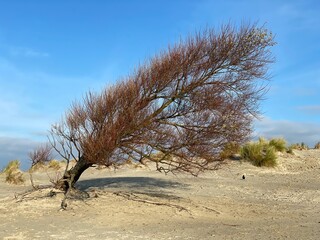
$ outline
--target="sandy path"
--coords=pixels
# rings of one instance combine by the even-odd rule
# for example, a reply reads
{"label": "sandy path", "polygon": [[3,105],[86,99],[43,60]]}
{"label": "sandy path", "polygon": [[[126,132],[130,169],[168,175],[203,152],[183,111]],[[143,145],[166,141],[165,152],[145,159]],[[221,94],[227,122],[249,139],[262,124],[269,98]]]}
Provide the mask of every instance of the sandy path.
{"label": "sandy path", "polygon": [[[53,197],[44,197],[50,190],[44,190],[30,195],[22,201],[18,201],[13,197],[15,192],[19,192],[31,186],[13,186],[3,183],[3,176],[0,176],[0,239],[7,239],[320,239],[320,151],[311,150],[298,152],[293,156],[280,157],[278,167],[274,169],[260,168],[254,167],[248,163],[241,163],[237,161],[230,161],[219,170],[207,173],[197,178],[180,175],[176,176],[160,174],[145,168],[134,169],[130,168],[122,169],[116,172],[105,170],[92,170],[85,174],[79,183],[79,187],[98,197],[84,200],[69,201],[68,211],[59,211],[62,194],[58,194]],[[42,183],[46,183],[46,173],[36,173],[34,178]],[[240,179],[244,172],[247,176],[245,180]]]}

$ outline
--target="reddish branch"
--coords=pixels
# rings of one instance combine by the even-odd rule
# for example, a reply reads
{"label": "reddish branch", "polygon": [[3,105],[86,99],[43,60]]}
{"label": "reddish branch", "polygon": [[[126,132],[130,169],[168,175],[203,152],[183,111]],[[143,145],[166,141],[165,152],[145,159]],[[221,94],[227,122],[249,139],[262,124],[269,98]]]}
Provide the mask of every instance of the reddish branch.
{"label": "reddish branch", "polygon": [[274,43],[272,35],[265,29],[255,25],[243,26],[238,29],[229,25],[218,31],[210,29],[190,37],[186,40],[171,47],[136,69],[135,72],[122,81],[97,93],[89,92],[81,102],[74,103],[66,114],[62,122],[52,126],[52,136],[51,141],[55,149],[68,161],[72,158],[77,160],[76,166],[65,173],[63,180],[67,188],[73,185],[87,168],[95,164],[111,165],[120,164],[129,159],[140,161],[145,158],[155,162],[159,171],[182,171],[196,175],[201,171],[208,169],[209,163],[220,160],[219,154],[228,143],[242,144],[250,134],[253,117],[258,115],[258,104],[265,92],[265,84],[262,80],[267,79],[267,65],[273,61],[269,49]]}

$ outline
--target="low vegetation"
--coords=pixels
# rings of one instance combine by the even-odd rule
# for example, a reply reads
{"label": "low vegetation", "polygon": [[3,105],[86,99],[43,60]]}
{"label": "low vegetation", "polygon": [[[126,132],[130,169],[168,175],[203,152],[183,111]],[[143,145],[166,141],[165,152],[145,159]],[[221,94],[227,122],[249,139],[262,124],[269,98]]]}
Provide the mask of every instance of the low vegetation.
{"label": "low vegetation", "polygon": [[309,149],[308,145],[306,145],[303,141],[302,143],[298,143],[290,145],[288,149],[292,151],[293,150],[307,150]]}
{"label": "low vegetation", "polygon": [[277,139],[273,139],[269,141],[263,138],[261,138],[256,142],[250,142],[246,144],[241,148],[240,153],[242,158],[252,163],[253,165],[261,167],[264,166],[269,167],[273,167],[277,165],[277,152],[284,152],[286,149],[286,142],[283,138]]}
{"label": "low vegetation", "polygon": [[225,145],[224,149],[222,150],[220,154],[220,157],[223,161],[223,159],[234,158],[235,155],[239,154],[240,150],[240,145],[238,143],[232,142],[230,143]]}
{"label": "low vegetation", "polygon": [[21,184],[25,182],[25,180],[21,171],[20,170],[20,161],[16,160],[12,160],[14,161],[10,161],[7,166],[3,169],[2,173],[4,173],[6,177],[5,176],[5,181],[11,184]]}
{"label": "low vegetation", "polygon": [[287,144],[285,140],[286,139],[280,138],[274,138],[269,141],[269,145],[274,147],[276,151],[283,152],[285,152],[287,149]]}
{"label": "low vegetation", "polygon": [[47,165],[49,169],[58,170],[61,168],[61,165],[59,161],[57,160],[52,160],[50,161],[49,161]]}

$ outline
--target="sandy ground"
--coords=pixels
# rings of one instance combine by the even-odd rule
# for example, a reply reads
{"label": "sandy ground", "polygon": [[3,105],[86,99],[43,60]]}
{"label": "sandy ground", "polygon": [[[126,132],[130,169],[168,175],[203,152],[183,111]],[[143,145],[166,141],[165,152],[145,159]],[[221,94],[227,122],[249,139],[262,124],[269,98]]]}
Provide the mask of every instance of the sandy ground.
{"label": "sandy ground", "polygon": [[[60,192],[49,198],[50,189],[43,189],[23,197],[19,194],[31,188],[28,180],[22,187],[4,183],[4,175],[0,176],[0,239],[198,239],[320,239],[320,150],[310,150],[306,151],[296,151],[294,155],[283,155],[279,157],[279,165],[273,169],[255,167],[245,162],[229,161],[219,170],[206,173],[197,178],[184,175],[165,175],[144,167],[128,167],[115,171],[105,169],[101,170],[91,169],[80,179],[78,187],[88,192],[91,197],[84,200],[68,200],[68,210],[64,211],[59,210],[63,196]],[[53,179],[57,173],[41,171],[33,174],[36,184],[49,184],[48,175]],[[241,178],[245,172],[246,180]]]}

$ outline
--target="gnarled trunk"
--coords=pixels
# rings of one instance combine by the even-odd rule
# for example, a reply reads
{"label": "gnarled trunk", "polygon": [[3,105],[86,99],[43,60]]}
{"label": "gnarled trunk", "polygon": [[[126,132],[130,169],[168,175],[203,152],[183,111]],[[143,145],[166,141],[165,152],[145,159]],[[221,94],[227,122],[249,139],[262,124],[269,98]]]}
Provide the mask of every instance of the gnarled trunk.
{"label": "gnarled trunk", "polygon": [[92,163],[87,162],[87,160],[83,157],[79,157],[81,158],[77,161],[76,165],[69,170],[65,172],[64,176],[58,181],[57,186],[59,188],[67,192],[69,188],[74,188],[75,183],[76,183],[84,171],[88,169],[88,168],[92,166]]}

